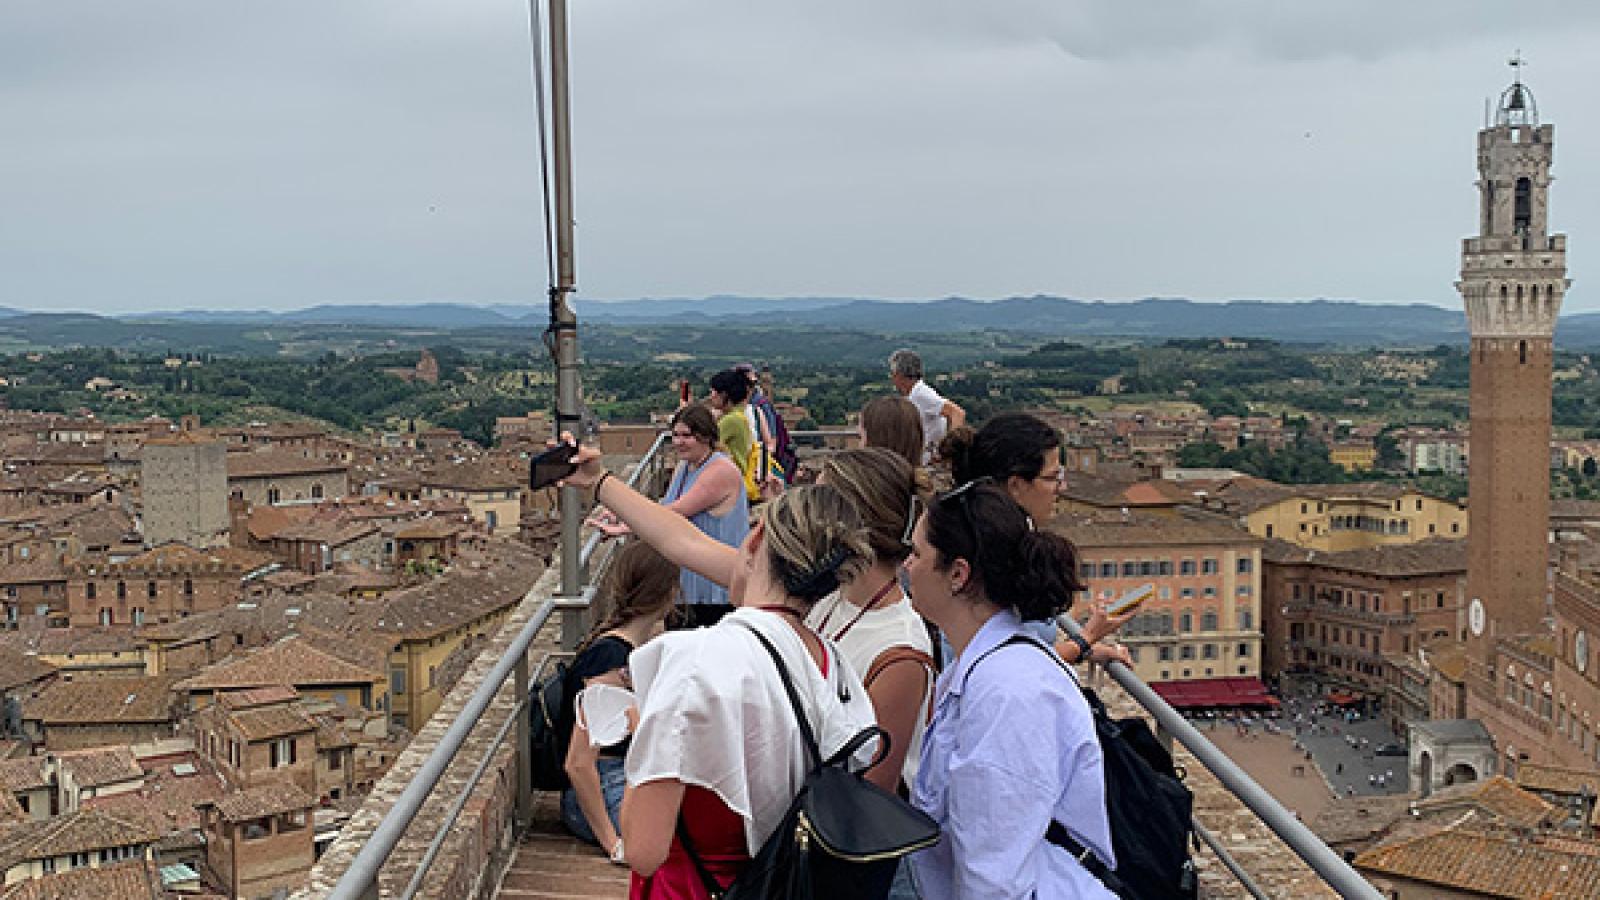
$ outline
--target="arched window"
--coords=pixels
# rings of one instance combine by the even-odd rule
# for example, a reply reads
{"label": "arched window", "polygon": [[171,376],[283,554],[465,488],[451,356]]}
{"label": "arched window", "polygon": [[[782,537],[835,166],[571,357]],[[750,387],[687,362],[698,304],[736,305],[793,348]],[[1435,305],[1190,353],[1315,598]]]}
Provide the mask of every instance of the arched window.
{"label": "arched window", "polygon": [[323,486],[319,482],[313,484],[310,490],[310,497],[313,499],[319,500],[323,498],[324,494]]}
{"label": "arched window", "polygon": [[1526,234],[1531,225],[1531,182],[1529,178],[1523,177],[1517,180],[1515,188],[1514,205],[1514,231],[1519,234]]}
{"label": "arched window", "polygon": [[1524,364],[1528,363],[1527,345],[1527,341],[1523,340],[1519,342],[1519,363]]}
{"label": "arched window", "polygon": [[273,486],[268,488],[267,495],[267,500],[270,505],[277,505],[281,500],[282,495],[280,488]]}

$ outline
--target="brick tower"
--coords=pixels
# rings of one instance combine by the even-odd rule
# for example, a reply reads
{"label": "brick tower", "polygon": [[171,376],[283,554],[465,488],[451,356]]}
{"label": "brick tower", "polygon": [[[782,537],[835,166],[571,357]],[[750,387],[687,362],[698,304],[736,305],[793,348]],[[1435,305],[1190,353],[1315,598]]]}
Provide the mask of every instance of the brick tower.
{"label": "brick tower", "polygon": [[1470,398],[1468,642],[1472,662],[1492,672],[1495,637],[1545,632],[1550,426],[1551,422],[1552,336],[1566,288],[1565,235],[1548,234],[1547,220],[1554,126],[1540,123],[1533,95],[1520,80],[1520,76],[1502,93],[1494,120],[1477,134],[1480,204],[1480,235],[1464,239],[1460,290],[1470,329]]}

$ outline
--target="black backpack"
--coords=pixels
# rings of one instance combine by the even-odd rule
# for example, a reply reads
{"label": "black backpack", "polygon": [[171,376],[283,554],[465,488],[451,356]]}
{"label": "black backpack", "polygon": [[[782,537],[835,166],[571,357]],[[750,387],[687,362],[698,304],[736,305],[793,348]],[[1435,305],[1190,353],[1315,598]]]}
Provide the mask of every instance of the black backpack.
{"label": "black backpack", "polygon": [[568,706],[567,679],[568,666],[564,663],[557,663],[552,674],[531,688],[528,700],[528,713],[530,720],[530,757],[531,785],[535,790],[560,791],[569,786],[565,763],[573,722]]}
{"label": "black backpack", "polygon": [[880,740],[879,760],[887,752],[889,736],[875,725],[862,730],[829,759],[822,759],[817,741],[779,652],[762,634],[750,629],[773,659],[795,714],[812,768],[780,824],[733,883],[724,888],[706,868],[679,818],[676,834],[713,900],[880,900],[887,896],[902,857],[935,844],[941,835],[937,823],[903,799],[864,780],[861,773],[848,771],[847,762],[862,745],[875,738]]}
{"label": "black backpack", "polygon": [[[1066,850],[1123,900],[1192,900],[1198,896],[1198,878],[1188,849],[1192,841],[1193,795],[1182,783],[1171,757],[1142,718],[1113,719],[1094,690],[1078,685],[1090,707],[1103,757],[1106,805],[1117,868],[1113,872],[1071,836],[1060,822],[1051,822],[1045,839]],[[1034,639],[1016,634],[1000,646],[1021,643],[1033,644],[1064,668],[1077,685],[1077,678],[1059,657]]]}

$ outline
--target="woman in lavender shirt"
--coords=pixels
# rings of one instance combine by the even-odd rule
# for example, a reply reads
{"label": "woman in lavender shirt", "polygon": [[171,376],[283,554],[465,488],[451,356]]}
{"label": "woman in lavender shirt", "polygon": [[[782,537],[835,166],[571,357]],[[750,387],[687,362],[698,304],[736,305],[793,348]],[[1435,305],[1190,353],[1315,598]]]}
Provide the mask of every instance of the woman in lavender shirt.
{"label": "woman in lavender shirt", "polygon": [[936,683],[933,720],[926,734],[912,802],[936,819],[944,832],[939,844],[912,857],[913,870],[924,900],[1005,900],[1009,898],[1114,898],[1094,873],[1062,845],[1076,842],[1091,868],[1115,869],[1105,799],[1103,762],[1090,711],[1074,677],[1047,646],[1029,635],[1023,623],[1051,618],[1067,608],[1077,590],[1075,553],[1064,537],[1037,529],[1003,487],[981,478],[939,498],[916,526],[907,571],[914,608],[945,633],[957,654]]}

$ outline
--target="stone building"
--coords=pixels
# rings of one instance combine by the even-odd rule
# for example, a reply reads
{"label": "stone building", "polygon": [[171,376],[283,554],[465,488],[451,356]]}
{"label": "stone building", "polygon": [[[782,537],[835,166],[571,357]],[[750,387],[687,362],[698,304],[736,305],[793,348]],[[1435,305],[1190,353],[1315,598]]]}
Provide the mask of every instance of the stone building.
{"label": "stone building", "polygon": [[473,521],[478,523],[489,533],[496,536],[515,536],[520,526],[521,510],[521,490],[526,476],[512,470],[480,463],[444,465],[421,478],[422,496],[424,500],[443,499],[459,501],[467,507]]}
{"label": "stone building", "polygon": [[160,546],[122,562],[68,562],[67,571],[67,612],[71,626],[115,626],[136,627],[167,622],[232,604],[240,598],[242,584],[273,570],[272,558],[268,554],[222,546],[204,550],[175,543]]}
{"label": "stone building", "polygon": [[302,886],[315,859],[312,814],[315,800],[290,782],[276,782],[231,793],[201,808],[202,829],[206,839],[206,867],[211,880],[233,898],[284,896]]}
{"label": "stone building", "polygon": [[1239,478],[1227,483],[1205,498],[1206,505],[1239,517],[1241,524],[1258,537],[1274,538],[1322,552],[1411,543],[1432,538],[1458,538],[1467,535],[1467,512],[1461,504],[1428,495],[1403,485],[1384,482],[1322,485],[1283,485],[1254,478]]}
{"label": "stone building", "polygon": [[209,761],[230,786],[246,788],[277,782],[291,782],[311,796],[320,796],[316,778],[316,723],[302,710],[298,693],[291,688],[278,686],[217,693],[215,702],[190,717],[197,752]]}
{"label": "stone building", "polygon": [[52,751],[92,748],[114,745],[128,746],[154,743],[173,736],[179,710],[171,687],[175,679],[169,676],[123,678],[103,678],[56,682],[23,705],[23,730],[32,743]]}
{"label": "stone building", "polygon": [[[135,819],[126,819],[96,810],[82,810],[52,819],[17,825],[0,836],[0,888],[9,897],[15,895],[8,890],[25,882],[50,879],[61,874],[108,866],[125,861],[143,861],[151,858],[153,844],[160,834],[146,824]],[[39,897],[96,896],[119,897],[139,897],[135,894],[55,893],[50,886],[42,886]]]}
{"label": "stone building", "polygon": [[1173,515],[1128,512],[1092,516],[1070,513],[1058,516],[1049,526],[1074,542],[1080,558],[1081,575],[1093,597],[1110,600],[1146,582],[1156,586],[1156,593],[1119,635],[1132,653],[1135,672],[1148,683],[1203,682],[1209,679],[1258,679],[1261,671],[1261,540],[1217,517],[1206,514]]}
{"label": "stone building", "polygon": [[1324,681],[1379,697],[1396,681],[1395,664],[1435,638],[1460,639],[1467,549],[1463,540],[1436,540],[1337,552],[1312,552],[1281,541],[1270,542],[1266,550],[1262,594],[1266,673],[1316,672]]}
{"label": "stone building", "polygon": [[277,450],[230,453],[227,457],[228,495],[253,506],[308,502],[343,498],[349,491],[349,465],[342,461]]}
{"label": "stone building", "polygon": [[152,439],[145,443],[140,458],[143,534],[148,547],[177,541],[200,548],[228,545],[231,522],[228,509],[228,473],[226,448],[221,442],[192,431],[182,431],[169,437]]}

